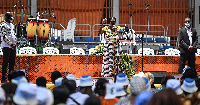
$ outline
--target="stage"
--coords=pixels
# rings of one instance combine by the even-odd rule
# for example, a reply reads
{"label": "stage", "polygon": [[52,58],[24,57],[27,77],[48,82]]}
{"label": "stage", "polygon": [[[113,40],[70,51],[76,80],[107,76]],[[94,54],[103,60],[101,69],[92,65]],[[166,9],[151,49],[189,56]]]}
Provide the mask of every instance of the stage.
{"label": "stage", "polygon": [[[47,80],[48,84],[51,80],[50,77],[52,71],[57,70],[61,72],[63,77],[67,75],[68,74],[74,74],[76,78],[80,78],[82,75],[86,75],[87,74],[92,76],[93,77],[99,77],[101,76],[102,66],[102,55],[61,55],[63,54],[55,55],[49,55],[38,54],[34,55],[17,55],[16,59],[15,70],[25,69],[27,75],[30,81],[35,83],[35,80],[40,76],[44,76]],[[177,74],[178,70],[179,58],[179,56],[175,56],[155,55],[145,55],[144,58],[144,71],[167,71],[168,74]],[[142,71],[142,64],[141,55],[131,55],[134,62],[135,73]],[[200,63],[200,56],[196,56],[196,70],[199,75],[200,71],[200,67],[199,69]],[[2,64],[3,58],[2,54],[1,56],[0,54],[0,64]],[[2,65],[0,65],[0,70],[2,67]],[[0,77],[1,75],[1,70],[0,72]]]}

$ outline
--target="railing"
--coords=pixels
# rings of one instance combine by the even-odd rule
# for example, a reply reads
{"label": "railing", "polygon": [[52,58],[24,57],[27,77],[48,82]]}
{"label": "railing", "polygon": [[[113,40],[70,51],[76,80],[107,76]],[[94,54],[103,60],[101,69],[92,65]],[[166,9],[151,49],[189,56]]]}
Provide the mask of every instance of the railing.
{"label": "railing", "polygon": [[[178,47],[178,41],[177,40],[179,39],[177,38],[177,40],[176,40],[177,34],[178,32],[175,31],[179,31],[179,29],[176,29],[176,28],[175,29],[169,29],[170,26],[173,26],[175,27],[178,26],[180,29],[181,25],[179,23],[175,23],[175,24],[168,24],[168,26],[167,26],[166,35],[168,37],[172,38],[172,39],[171,38],[169,42],[167,37],[167,42],[171,43],[170,42],[176,42],[176,45],[175,46],[176,48]],[[175,34],[171,34],[169,35],[168,32],[173,32],[174,30]],[[173,40],[172,40],[173,39]]]}
{"label": "railing", "polygon": [[[134,26],[141,27],[145,27],[143,26],[148,27],[146,26],[155,27],[162,27],[162,30],[164,31],[148,31],[149,32],[159,32],[163,33],[165,39],[165,30],[164,26],[160,25],[139,25],[133,24],[133,28]],[[99,31],[100,30],[95,30],[95,26],[100,26],[101,24],[94,24],[92,27],[92,31],[93,35],[92,33],[94,39],[95,36],[98,36],[94,34],[96,33],[95,32]],[[137,33],[145,33],[143,32],[147,33],[147,31],[136,31],[135,29],[136,34]],[[125,26],[125,24],[121,24],[118,25],[121,26]],[[127,25],[130,27],[130,24],[126,24]],[[108,24],[102,24],[104,25],[110,25]],[[146,33],[146,37],[147,39],[147,35]],[[153,37],[154,37],[154,36],[153,35]],[[146,40],[146,42],[147,42],[147,41]]]}
{"label": "railing", "polygon": [[[176,23],[178,24],[168,24],[167,29],[168,30],[165,30],[165,27],[161,25],[141,25],[133,24],[132,26],[135,30],[136,34],[142,33],[152,33],[150,32],[157,33],[161,33],[163,34],[159,36],[162,36],[167,39],[167,42],[169,42],[169,39],[165,37],[172,37],[170,36],[169,36],[168,32],[171,31],[176,31],[179,29],[169,29],[170,26],[174,26],[178,25],[180,28],[180,24]],[[88,34],[81,36],[84,37],[93,37],[93,38],[97,36],[99,37],[100,36],[95,34],[97,33],[94,33],[99,31],[99,29],[96,29],[98,25],[99,26],[102,24],[95,24],[92,26],[89,24],[76,24],[75,32],[74,37],[78,37],[77,34],[78,34],[80,38],[80,34],[81,34],[85,32]],[[60,42],[64,34],[63,33],[61,28],[61,30],[55,29],[61,26],[60,25],[65,28],[69,24],[55,23],[55,24],[51,22],[49,23],[50,29],[51,30],[49,34],[50,34],[50,36],[58,37],[62,37],[60,38]],[[150,27],[150,30],[148,31],[146,30],[142,31],[144,30],[137,31],[137,28],[141,29],[141,27],[148,27],[148,26],[151,27],[159,27],[163,28],[159,31],[158,29],[156,32],[155,28],[153,31]],[[123,26],[124,28],[125,24],[120,24],[119,24],[119,26]],[[148,35],[153,35],[153,39],[155,35],[154,34],[150,34]],[[130,24],[126,24],[129,28],[130,26]],[[77,29],[78,26],[82,26],[80,27]],[[146,34],[146,39],[147,37],[147,35],[149,34]],[[110,25],[108,24],[103,24],[106,25]],[[146,28],[142,28],[144,29]],[[166,33],[164,32],[166,31]],[[172,36],[173,38],[173,35]]]}

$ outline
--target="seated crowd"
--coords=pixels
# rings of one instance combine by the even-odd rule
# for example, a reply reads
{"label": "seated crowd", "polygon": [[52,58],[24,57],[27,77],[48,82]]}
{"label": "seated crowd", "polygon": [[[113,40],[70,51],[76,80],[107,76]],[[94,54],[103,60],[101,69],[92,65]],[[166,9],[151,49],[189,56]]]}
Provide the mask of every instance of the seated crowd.
{"label": "seated crowd", "polygon": [[95,84],[90,75],[83,75],[78,81],[72,73],[63,78],[59,71],[54,71],[51,75],[51,79],[53,84],[50,86],[46,86],[47,80],[43,77],[38,77],[36,80],[36,85],[28,81],[28,79],[23,71],[12,71],[8,76],[9,82],[4,84],[0,87],[0,105],[200,105],[200,91],[199,93],[200,86],[200,80],[195,72],[189,68],[188,68],[182,76],[181,81],[174,78],[173,76],[169,75],[164,76],[161,82],[161,87],[157,88],[153,87],[154,75],[149,72],[145,73],[141,72],[135,75],[129,80],[125,73],[120,73],[116,75],[115,81],[109,81],[105,78],[99,78]]}

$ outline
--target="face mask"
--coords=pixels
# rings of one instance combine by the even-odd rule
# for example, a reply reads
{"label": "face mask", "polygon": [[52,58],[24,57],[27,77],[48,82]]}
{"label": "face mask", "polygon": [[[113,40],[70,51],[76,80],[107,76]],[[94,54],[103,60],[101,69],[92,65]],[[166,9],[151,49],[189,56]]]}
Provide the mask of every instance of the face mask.
{"label": "face mask", "polygon": [[186,27],[190,27],[191,23],[190,22],[186,22],[185,25]]}
{"label": "face mask", "polygon": [[111,21],[111,24],[114,25],[115,23],[115,21]]}
{"label": "face mask", "polygon": [[10,20],[10,22],[13,22],[14,18],[15,17],[11,17]]}

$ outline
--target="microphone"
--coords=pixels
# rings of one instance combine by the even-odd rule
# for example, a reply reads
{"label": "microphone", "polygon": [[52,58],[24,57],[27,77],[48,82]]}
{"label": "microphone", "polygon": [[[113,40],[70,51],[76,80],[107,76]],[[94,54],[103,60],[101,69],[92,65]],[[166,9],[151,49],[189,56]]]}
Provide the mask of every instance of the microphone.
{"label": "microphone", "polygon": [[14,8],[17,6],[15,3]]}
{"label": "microphone", "polygon": [[45,11],[41,13],[43,14],[42,15],[47,12]]}
{"label": "microphone", "polygon": [[149,4],[145,3],[146,6],[152,6]]}

